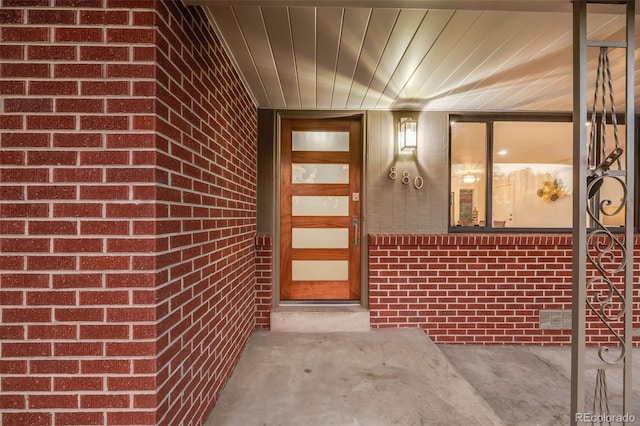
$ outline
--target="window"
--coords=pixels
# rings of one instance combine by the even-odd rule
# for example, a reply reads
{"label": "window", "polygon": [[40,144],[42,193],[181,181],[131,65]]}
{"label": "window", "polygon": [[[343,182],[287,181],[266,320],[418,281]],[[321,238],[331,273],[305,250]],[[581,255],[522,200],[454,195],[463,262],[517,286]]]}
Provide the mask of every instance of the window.
{"label": "window", "polygon": [[487,123],[476,123],[472,122],[462,123],[456,123],[451,125],[451,217],[453,226],[485,226],[487,209],[486,201],[487,157]]}
{"label": "window", "polygon": [[[530,117],[525,120],[520,117],[481,117],[451,116],[450,133],[450,192],[450,224],[452,228],[478,227],[483,230],[508,228],[529,229],[566,229],[572,227],[573,209],[573,126],[570,116]],[[598,195],[599,200],[611,200],[607,210],[617,211],[622,197],[621,186],[611,179],[606,179]],[[615,215],[601,217],[606,226],[622,226],[624,222],[624,210]],[[618,125],[619,136],[624,139],[624,125]],[[606,133],[611,136],[614,130],[609,126]]]}

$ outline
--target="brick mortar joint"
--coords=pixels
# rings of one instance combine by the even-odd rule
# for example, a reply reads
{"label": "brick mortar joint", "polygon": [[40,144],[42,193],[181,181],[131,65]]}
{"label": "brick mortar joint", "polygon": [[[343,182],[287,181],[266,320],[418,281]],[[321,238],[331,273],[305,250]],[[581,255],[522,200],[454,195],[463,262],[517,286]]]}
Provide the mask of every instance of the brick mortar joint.
{"label": "brick mortar joint", "polygon": [[[564,246],[571,247],[574,239],[571,234],[448,234],[406,234],[384,233],[373,233],[368,235],[368,240],[371,247],[390,246],[471,246],[489,246],[493,247],[506,245],[511,246],[534,246],[539,248]],[[634,238],[634,244],[640,244],[640,235],[636,234]],[[594,239],[598,241],[604,241],[605,237]],[[619,238],[624,236],[618,234]]]}

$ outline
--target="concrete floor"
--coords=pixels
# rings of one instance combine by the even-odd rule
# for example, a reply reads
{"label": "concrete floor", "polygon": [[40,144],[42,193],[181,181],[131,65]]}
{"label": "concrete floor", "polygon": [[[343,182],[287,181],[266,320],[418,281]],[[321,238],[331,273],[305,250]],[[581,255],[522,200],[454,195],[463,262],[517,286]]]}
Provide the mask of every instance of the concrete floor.
{"label": "concrete floor", "polygon": [[[277,426],[334,426],[351,425],[374,426],[445,425],[449,426],[496,425],[569,425],[570,381],[570,348],[490,346],[434,345],[422,331],[415,329],[383,329],[364,332],[323,333],[302,333],[255,331],[231,378],[207,421],[206,426]],[[640,407],[640,378],[634,377],[634,402],[634,407]],[[640,351],[634,353],[634,374],[640,375]],[[609,379],[609,394],[615,396],[618,387],[614,377]],[[633,413],[637,419],[640,424],[640,413]]]}
{"label": "concrete floor", "polygon": [[[437,345],[455,367],[469,382],[507,425],[522,426],[543,426],[570,425],[571,376],[571,347],[497,346]],[[607,370],[607,379],[610,413],[615,414],[622,413],[622,375],[620,371]],[[637,419],[633,424],[640,424],[640,351],[636,348],[632,354],[633,366],[633,408],[631,413]],[[596,379],[596,370],[589,370],[585,376],[585,412],[591,412]],[[588,349],[587,361],[595,363],[595,350]]]}

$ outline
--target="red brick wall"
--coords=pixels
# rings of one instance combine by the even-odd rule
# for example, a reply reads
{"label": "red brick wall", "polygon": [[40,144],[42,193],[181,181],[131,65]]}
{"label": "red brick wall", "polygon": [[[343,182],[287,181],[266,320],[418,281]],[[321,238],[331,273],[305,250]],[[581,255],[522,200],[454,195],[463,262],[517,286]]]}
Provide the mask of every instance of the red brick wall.
{"label": "red brick wall", "polygon": [[272,238],[270,234],[259,234],[256,239],[256,328],[270,329],[270,316],[272,304],[273,261],[273,255]]}
{"label": "red brick wall", "polygon": [[157,282],[158,350],[159,425],[201,424],[219,395],[254,327],[257,154],[257,112],[200,8],[186,8],[178,2],[159,3],[156,59],[159,65],[157,69],[157,162],[168,181],[158,186],[156,198],[164,216],[156,222],[156,233],[163,246],[156,266],[167,273]]}
{"label": "red brick wall", "polygon": [[199,8],[189,10],[177,2],[106,0],[0,0],[0,175],[1,187],[0,328],[0,404],[3,426],[37,424],[200,424],[217,398],[254,325],[256,110]]}
{"label": "red brick wall", "polygon": [[[461,234],[439,235],[400,235],[378,234],[369,236],[369,294],[372,327],[420,327],[437,343],[510,344],[570,344],[570,330],[542,330],[539,326],[539,312],[544,309],[571,309],[572,255],[572,237],[563,235],[465,235]],[[587,326],[588,342],[612,342],[607,331],[590,315]],[[635,327],[640,326],[640,289],[635,288]],[[640,255],[636,252],[636,272]]]}

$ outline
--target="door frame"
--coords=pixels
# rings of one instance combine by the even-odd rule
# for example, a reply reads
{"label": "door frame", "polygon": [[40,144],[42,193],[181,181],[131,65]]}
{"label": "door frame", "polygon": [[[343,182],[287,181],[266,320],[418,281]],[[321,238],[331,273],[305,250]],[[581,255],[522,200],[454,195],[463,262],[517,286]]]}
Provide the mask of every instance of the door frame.
{"label": "door frame", "polygon": [[281,160],[281,120],[286,119],[327,119],[354,118],[360,120],[361,128],[361,146],[360,157],[361,165],[360,169],[361,179],[360,200],[361,204],[360,231],[359,241],[361,245],[360,258],[360,301],[356,305],[368,308],[368,236],[366,215],[367,185],[366,177],[367,173],[366,167],[367,149],[367,126],[366,113],[361,111],[321,112],[315,111],[276,111],[273,150],[273,176],[274,182],[273,195],[274,203],[273,207],[272,240],[272,307],[296,305],[315,305],[324,306],[338,304],[348,306],[356,304],[352,301],[339,302],[307,301],[280,301],[280,212],[281,172],[280,168]]}

